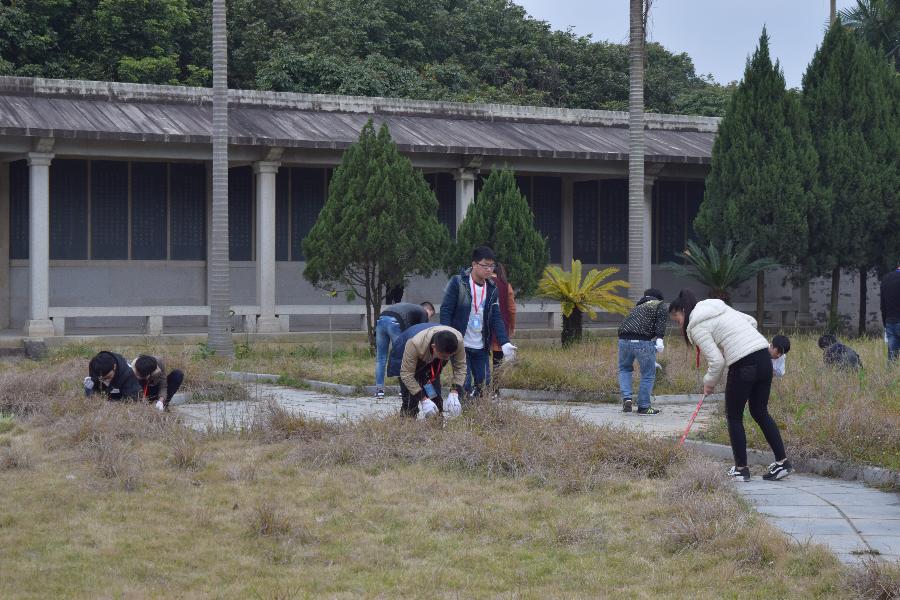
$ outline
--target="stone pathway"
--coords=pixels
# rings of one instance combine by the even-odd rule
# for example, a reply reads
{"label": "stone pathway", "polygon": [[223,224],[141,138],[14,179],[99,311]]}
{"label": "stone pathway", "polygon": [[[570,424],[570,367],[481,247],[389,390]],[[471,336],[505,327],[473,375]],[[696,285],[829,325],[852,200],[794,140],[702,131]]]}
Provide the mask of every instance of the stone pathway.
{"label": "stone pathway", "polygon": [[[761,513],[800,544],[810,541],[827,545],[845,563],[854,563],[866,556],[880,556],[888,560],[900,560],[900,495],[877,490],[860,483],[829,479],[812,475],[796,474],[781,482],[767,482],[758,477],[750,482],[735,484],[738,491]],[[236,428],[249,426],[255,414],[270,398],[289,410],[331,422],[354,420],[369,416],[384,416],[398,413],[399,401],[394,395],[381,400],[368,397],[345,397],[318,392],[257,383],[249,386],[255,401],[187,404],[175,408],[187,424],[199,430],[218,429],[225,425]],[[621,406],[608,404],[559,403],[515,400],[516,405],[533,414],[549,416],[567,412],[593,424],[618,426],[663,436],[680,436],[694,409],[694,404],[664,404],[660,415],[645,417],[621,412]],[[711,406],[702,410],[694,425],[695,430],[703,427],[713,410]]]}
{"label": "stone pathway", "polygon": [[900,494],[883,492],[860,483],[835,480],[813,475],[795,474],[780,482],[769,482],[756,477],[749,482],[736,482],[735,487],[759,512],[767,516],[771,522],[800,543],[813,542],[827,545],[844,563],[854,563],[867,556],[876,555],[891,561],[900,560]]}
{"label": "stone pathway", "polygon": [[[623,413],[619,405],[605,404],[561,403],[515,400],[515,404],[527,412],[542,416],[552,416],[567,412],[592,424],[617,426],[658,435],[670,435],[681,434],[694,409],[694,404],[660,405],[661,414],[653,416],[639,416],[636,412]],[[268,384],[252,384],[249,388],[252,395],[259,400],[273,399],[286,409],[316,418],[332,421],[352,420],[368,416],[383,416],[398,413],[400,403],[398,397],[387,397],[381,401],[370,397],[345,397],[314,391],[289,388]],[[262,404],[258,401],[244,402],[223,402],[188,404],[177,407],[178,413],[184,415],[188,424],[197,429],[216,428],[226,424],[234,428],[249,425],[255,412]],[[695,421],[694,428],[700,428],[706,421],[711,411],[702,411]]]}

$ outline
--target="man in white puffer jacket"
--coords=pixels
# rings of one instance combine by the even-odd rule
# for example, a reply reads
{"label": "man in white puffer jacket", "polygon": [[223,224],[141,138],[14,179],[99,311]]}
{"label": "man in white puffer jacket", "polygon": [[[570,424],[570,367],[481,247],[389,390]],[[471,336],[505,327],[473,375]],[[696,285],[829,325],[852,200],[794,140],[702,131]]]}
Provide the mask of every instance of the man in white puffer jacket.
{"label": "man in white puffer jacket", "polygon": [[772,362],[768,351],[769,341],[757,331],[755,319],[730,307],[720,300],[712,299],[698,302],[690,290],[682,290],[669,307],[669,315],[680,325],[687,344],[698,346],[709,364],[704,380],[703,394],[711,394],[727,368],[725,397],[728,427],[735,463],[728,474],[736,480],[750,481],[746,450],[746,436],[743,424],[744,406],[749,403],[750,413],[761,429],[776,458],[762,477],[767,480],[778,480],[788,476],[793,470],[791,463],[787,460],[782,439],[778,428],[767,409],[773,374]]}

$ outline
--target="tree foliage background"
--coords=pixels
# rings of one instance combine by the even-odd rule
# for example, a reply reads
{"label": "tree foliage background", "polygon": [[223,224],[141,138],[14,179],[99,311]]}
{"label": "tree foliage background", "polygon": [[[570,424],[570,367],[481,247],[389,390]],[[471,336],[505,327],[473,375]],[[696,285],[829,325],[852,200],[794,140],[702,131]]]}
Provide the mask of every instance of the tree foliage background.
{"label": "tree foliage background", "polygon": [[347,150],[329,185],[328,196],[315,224],[303,242],[303,251],[307,261],[303,276],[319,288],[346,291],[350,297],[357,296],[365,299],[370,346],[374,347],[374,323],[381,311],[382,302],[388,290],[412,275],[428,276],[440,268],[450,243],[449,232],[437,219],[438,201],[420,172],[414,169],[409,159],[401,155],[391,138],[387,126],[382,125],[376,135],[374,123],[370,119],[360,133],[359,141]]}
{"label": "tree foliage background", "polygon": [[[705,197],[694,223],[696,230],[708,241],[720,248],[731,239],[742,245],[753,243],[751,258],[771,257],[783,264],[793,266],[800,264],[808,254],[811,227],[824,213],[821,194],[817,193],[817,157],[798,95],[785,89],[785,81],[778,62],[771,62],[767,32],[763,30],[757,49],[748,60],[743,79],[732,97],[726,117],[722,121],[713,147],[711,172],[706,181]],[[764,294],[762,273],[757,278],[757,312],[761,320]]]}
{"label": "tree foliage background", "polygon": [[[229,85],[233,88],[318,93],[330,93],[461,101],[483,101],[594,109],[627,110],[628,92],[627,46],[599,41],[567,31],[554,31],[548,23],[528,17],[525,9],[508,0],[229,0],[228,5],[229,53]],[[210,0],[3,0],[0,6],[0,74],[164,84],[210,85]],[[731,89],[698,75],[688,54],[673,54],[658,44],[647,44],[646,105],[648,111],[721,115]]]}
{"label": "tree foliage background", "polygon": [[486,245],[492,248],[499,262],[503,263],[507,270],[509,282],[520,297],[529,297],[535,292],[540,277],[549,260],[549,251],[546,241],[534,226],[534,214],[518,188],[513,172],[508,169],[491,171],[474,203],[469,209],[459,228],[456,241],[449,255],[446,267],[448,274],[455,275],[459,269],[470,265],[472,252],[475,247]]}

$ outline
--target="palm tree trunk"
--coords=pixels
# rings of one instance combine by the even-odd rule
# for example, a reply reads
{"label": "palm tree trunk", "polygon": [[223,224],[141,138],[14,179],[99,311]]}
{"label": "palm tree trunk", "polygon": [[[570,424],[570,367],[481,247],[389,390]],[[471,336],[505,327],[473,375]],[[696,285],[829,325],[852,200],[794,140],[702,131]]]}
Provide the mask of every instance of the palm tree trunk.
{"label": "palm tree trunk", "polygon": [[764,326],[765,308],[765,275],[763,271],[759,271],[757,274],[756,299],[756,314],[757,324],[760,329]]}
{"label": "palm tree trunk", "polygon": [[830,305],[829,316],[826,328],[828,333],[837,334],[840,328],[838,322],[838,307],[840,283],[840,267],[835,267],[832,272],[831,283],[832,283],[830,299]]}
{"label": "palm tree trunk", "polygon": [[858,335],[862,336],[866,334],[866,323],[867,301],[867,277],[868,271],[866,267],[860,267],[859,272],[860,285],[859,292],[859,312]]}
{"label": "palm tree trunk", "polygon": [[583,331],[582,321],[583,323],[582,312],[575,307],[569,317],[563,316],[563,328],[561,338],[562,347],[566,347],[576,342],[581,342]]}
{"label": "palm tree trunk", "polygon": [[645,219],[649,219],[650,215],[646,209],[644,164],[645,146],[644,117],[644,65],[645,55],[644,0],[630,0],[629,88],[629,236],[628,255],[630,295],[635,300],[639,298],[643,290],[650,285],[650,274],[644,272],[647,266],[643,262],[644,246],[650,241],[645,239]]}
{"label": "palm tree trunk", "polygon": [[225,0],[213,0],[212,37],[213,83],[212,161],[213,183],[211,241],[211,254],[208,258],[209,275],[209,296],[210,314],[208,324],[208,343],[218,356],[232,359],[234,351],[230,328],[230,281],[228,247],[228,126],[226,8]]}

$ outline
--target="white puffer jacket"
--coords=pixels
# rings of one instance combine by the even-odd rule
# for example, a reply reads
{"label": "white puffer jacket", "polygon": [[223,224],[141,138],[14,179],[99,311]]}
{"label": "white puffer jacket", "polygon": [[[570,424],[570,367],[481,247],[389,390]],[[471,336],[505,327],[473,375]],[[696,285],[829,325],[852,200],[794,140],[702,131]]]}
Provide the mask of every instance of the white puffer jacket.
{"label": "white puffer jacket", "polygon": [[701,350],[708,363],[708,371],[704,378],[704,384],[714,386],[719,382],[726,367],[733,364],[742,358],[756,351],[767,348],[770,344],[756,329],[757,324],[753,317],[733,309],[719,299],[709,299],[697,303],[690,315],[687,331],[688,339]]}

